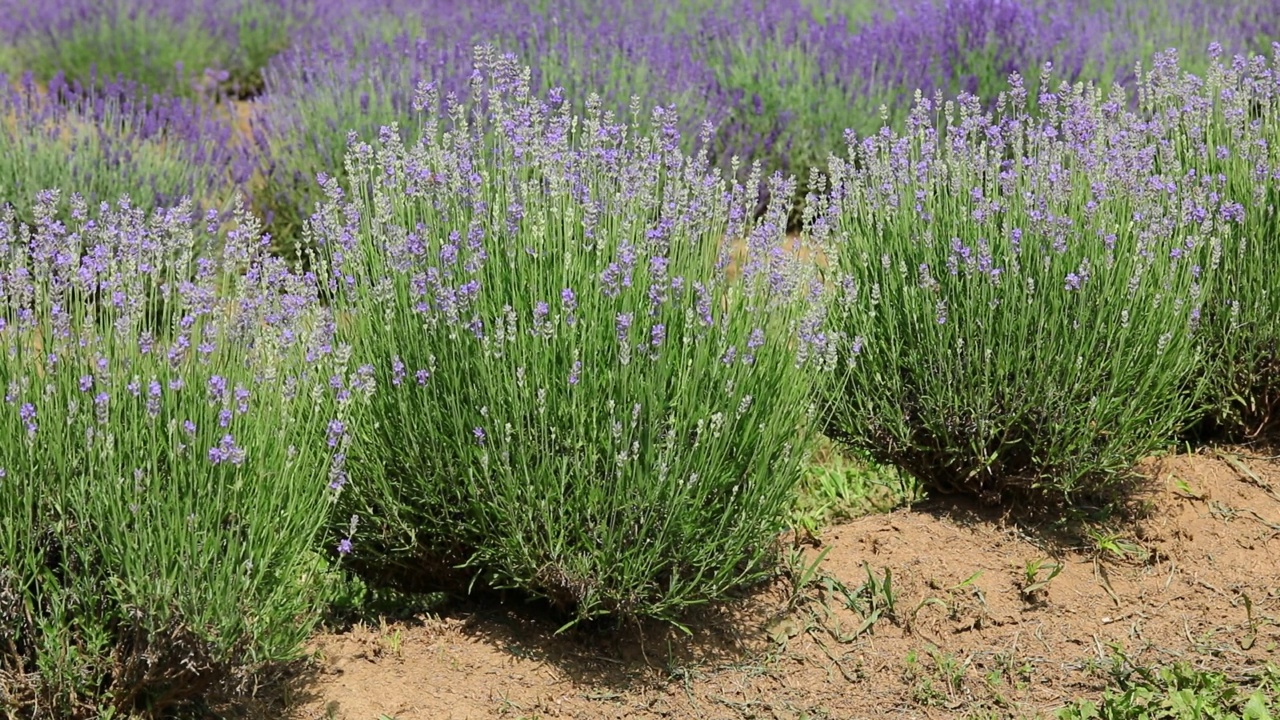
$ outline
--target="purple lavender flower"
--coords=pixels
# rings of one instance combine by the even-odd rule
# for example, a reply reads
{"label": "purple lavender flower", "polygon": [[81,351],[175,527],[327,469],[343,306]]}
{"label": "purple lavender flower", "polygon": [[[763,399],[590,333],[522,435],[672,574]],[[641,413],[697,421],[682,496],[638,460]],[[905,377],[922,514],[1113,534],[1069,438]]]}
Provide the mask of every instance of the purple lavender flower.
{"label": "purple lavender flower", "polygon": [[148,383],[148,397],[146,403],[146,411],[149,416],[154,418],[159,415],[160,407],[161,386],[159,382],[153,379]]}
{"label": "purple lavender flower", "polygon": [[623,272],[618,263],[614,262],[609,264],[601,274],[600,278],[602,285],[602,291],[606,297],[615,298],[620,294],[621,290]]}
{"label": "purple lavender flower", "polygon": [[38,429],[36,408],[30,403],[24,403],[20,408],[19,414],[20,418],[24,424],[29,436],[34,436]]}
{"label": "purple lavender flower", "polygon": [[232,435],[226,434],[221,439],[218,444],[210,449],[208,455],[210,462],[215,465],[229,463],[238,466],[244,462],[246,454],[244,450],[237,446]]}
{"label": "purple lavender flower", "polygon": [[79,388],[81,392],[88,392],[93,388],[94,379],[92,375],[84,375],[79,378]]}
{"label": "purple lavender flower", "polygon": [[363,393],[366,397],[372,393],[375,389],[375,367],[371,364],[362,364],[356,370],[351,381],[351,390]]}
{"label": "purple lavender flower", "polygon": [[208,382],[208,391],[211,401],[220,401],[225,394],[227,389],[227,383],[226,379],[218,375],[213,375]]}
{"label": "purple lavender flower", "polygon": [[406,369],[404,363],[397,354],[392,357],[392,384],[397,387],[400,386],[405,376]]}
{"label": "purple lavender flower", "polygon": [[97,394],[94,398],[94,403],[98,424],[106,424],[108,420],[108,410],[109,394],[104,391]]}
{"label": "purple lavender flower", "polygon": [[346,430],[344,423],[337,419],[334,419],[329,422],[328,427],[327,442],[329,447],[333,448],[337,447]]}
{"label": "purple lavender flower", "polygon": [[630,328],[633,322],[633,313],[619,313],[616,317],[616,332],[619,343],[626,343]]}
{"label": "purple lavender flower", "polygon": [[329,477],[330,481],[328,487],[335,492],[339,492],[344,488],[348,481],[349,477],[345,469],[345,465],[346,457],[344,453],[338,452],[333,457],[329,472]]}
{"label": "purple lavender flower", "polygon": [[663,344],[666,338],[666,328],[664,324],[659,323],[654,325],[651,329],[650,336],[650,343],[653,348],[658,348]]}
{"label": "purple lavender flower", "polygon": [[478,445],[485,445],[486,435],[485,430],[481,427],[475,427],[472,432],[475,437]]}
{"label": "purple lavender flower", "polygon": [[353,545],[350,538],[345,538],[340,540],[336,548],[338,553],[343,556],[348,555],[353,551]]}

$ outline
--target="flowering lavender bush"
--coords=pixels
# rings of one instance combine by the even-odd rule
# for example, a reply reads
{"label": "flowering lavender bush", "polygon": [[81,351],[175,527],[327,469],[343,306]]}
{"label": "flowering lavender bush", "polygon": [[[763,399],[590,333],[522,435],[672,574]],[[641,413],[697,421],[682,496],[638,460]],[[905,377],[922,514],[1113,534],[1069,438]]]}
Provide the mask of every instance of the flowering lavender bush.
{"label": "flowering lavender bush", "polygon": [[[391,127],[373,144],[355,141],[347,157],[347,184],[326,179],[327,201],[308,224],[339,319],[339,337],[350,340],[354,357],[371,362],[378,387],[368,413],[352,419],[361,444],[344,502],[365,521],[351,561],[377,579],[402,584],[447,580],[435,571],[460,566],[491,587],[514,587],[548,599],[579,619],[608,614],[674,617],[685,607],[721,597],[730,589],[763,577],[799,473],[810,423],[808,375],[823,370],[824,359],[812,353],[816,324],[807,267],[784,250],[785,205],[774,205],[759,223],[751,223],[755,191],[725,185],[701,158],[682,155],[672,113],[655,110],[655,133],[638,133],[601,111],[595,98],[586,117],[572,116],[555,92],[543,103],[530,92],[528,71],[489,50],[479,49],[474,103],[444,103],[425,85],[415,104],[424,117],[420,142],[406,148]],[[734,276],[724,238],[745,238],[746,256]],[[773,180],[778,196],[787,197],[786,182]]]}
{"label": "flowering lavender bush", "polygon": [[1031,115],[1018,77],[993,114],[983,114],[975,97],[945,104],[920,99],[902,136],[889,131],[850,141],[847,157],[833,159],[830,197],[807,210],[812,231],[834,259],[832,314],[845,381],[831,390],[831,434],[905,468],[931,485],[998,497],[1007,492],[1076,503],[1109,498],[1140,457],[1170,441],[1195,412],[1195,378],[1202,369],[1197,337],[1218,244],[1242,232],[1238,189],[1218,176],[1186,173],[1146,131],[1153,120],[1127,110],[1129,100],[1117,86],[1108,96],[1092,86],[1063,84],[1037,98],[1041,114]]}
{"label": "flowering lavender bush", "polygon": [[[1202,77],[1182,71],[1176,53],[1164,53],[1144,77],[1141,114],[1156,119],[1141,129],[1149,135],[1147,142],[1161,150],[1159,161],[1165,173],[1212,179],[1218,195],[1236,204],[1230,207],[1239,221],[1233,232],[1216,236],[1204,320],[1203,344],[1210,360],[1206,370],[1208,410],[1218,429],[1238,438],[1257,436],[1280,420],[1280,287],[1275,269],[1280,266],[1280,222],[1276,215],[1280,202],[1280,45],[1273,46],[1272,56],[1221,58],[1219,45],[1210,48],[1215,60]],[[1183,222],[1202,223],[1201,215],[1193,214]]]}
{"label": "flowering lavender bush", "polygon": [[332,349],[333,322],[318,302],[314,278],[296,275],[265,254],[251,217],[240,211],[236,228],[224,233],[192,224],[190,205],[148,214],[123,202],[90,215],[82,201],[72,198],[69,215],[58,217],[56,192],[40,194],[34,229],[17,222],[11,209],[0,220],[0,588],[0,696],[36,711],[36,717],[105,717],[141,711],[160,717],[177,704],[243,688],[264,665],[294,656],[317,616],[331,581],[317,543],[343,479],[347,411],[365,395],[348,386],[344,352]]}
{"label": "flowering lavender bush", "polygon": [[94,91],[56,75],[44,88],[38,87],[29,73],[14,84],[0,74],[0,206],[10,205],[23,222],[31,223],[36,193],[52,186],[81,194],[90,203],[111,201],[128,194],[137,207],[146,209],[176,204],[182,197],[193,197],[206,208],[230,210],[235,184],[246,181],[251,169],[249,159],[230,144],[231,129],[208,111],[190,102],[157,96],[139,99],[137,85],[123,81],[109,83]]}
{"label": "flowering lavender bush", "polygon": [[84,83],[123,75],[151,91],[190,97],[210,96],[225,93],[239,95],[252,94],[261,88],[260,71],[273,56],[290,46],[293,35],[308,23],[318,24],[329,19],[315,14],[314,0],[221,0],[199,3],[170,0],[67,0],[51,3],[33,3],[21,0],[0,3],[5,12],[0,20],[0,37],[11,45],[9,63],[21,71],[30,71],[43,83],[59,73]]}
{"label": "flowering lavender bush", "polygon": [[[564,100],[580,115],[591,92],[601,94],[605,108],[629,114],[632,96],[644,98],[645,113],[631,120],[640,126],[647,122],[648,105],[656,100],[693,109],[700,119],[718,119],[697,91],[708,83],[709,70],[690,55],[686,36],[666,33],[659,15],[616,6],[599,13],[579,4],[513,2],[479,10],[468,4],[443,3],[427,14],[413,15],[409,6],[395,9],[409,15],[396,25],[405,28],[388,33],[385,22],[355,23],[341,37],[317,38],[275,59],[265,73],[266,87],[253,133],[256,148],[263,161],[265,186],[255,194],[257,204],[287,255],[320,195],[314,179],[320,171],[343,181],[343,159],[350,130],[370,141],[381,128],[397,124],[406,143],[413,144],[421,118],[412,108],[412,91],[423,80],[435,82],[444,94],[468,97],[474,44],[485,41],[531,62],[531,83],[539,93],[559,86]],[[397,17],[384,9],[376,18]]]}

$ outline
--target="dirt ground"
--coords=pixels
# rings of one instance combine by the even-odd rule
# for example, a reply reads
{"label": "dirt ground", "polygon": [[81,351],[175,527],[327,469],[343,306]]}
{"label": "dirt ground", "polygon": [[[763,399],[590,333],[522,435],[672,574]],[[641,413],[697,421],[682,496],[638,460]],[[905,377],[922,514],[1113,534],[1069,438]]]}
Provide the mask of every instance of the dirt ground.
{"label": "dirt ground", "polygon": [[[572,632],[556,638],[553,620],[520,605],[459,608],[405,622],[366,626],[314,637],[315,658],[289,689],[283,718],[344,720],[509,718],[888,718],[1047,717],[1071,699],[1099,696],[1116,667],[1182,662],[1242,677],[1278,656],[1280,623],[1280,462],[1238,448],[1151,461],[1145,516],[1129,524],[1130,532],[1087,538],[1066,547],[1035,530],[946,498],[829,528],[802,552],[809,562],[826,553],[797,596],[787,578],[694,620],[692,639],[659,628]],[[1045,561],[1034,578],[1027,578],[1028,562]],[[1062,572],[1039,588],[1057,562]]]}

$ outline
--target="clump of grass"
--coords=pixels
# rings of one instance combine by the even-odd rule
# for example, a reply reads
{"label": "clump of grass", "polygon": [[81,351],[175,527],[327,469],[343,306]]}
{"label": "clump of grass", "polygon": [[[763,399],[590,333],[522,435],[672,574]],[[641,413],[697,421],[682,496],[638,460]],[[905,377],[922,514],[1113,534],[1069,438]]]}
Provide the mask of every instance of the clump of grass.
{"label": "clump of grass", "polygon": [[805,473],[797,486],[797,499],[792,518],[798,528],[815,534],[824,526],[870,514],[888,512],[898,507],[911,504],[923,498],[923,492],[915,478],[890,467],[880,465],[869,459],[856,457],[829,440],[819,437],[808,461]]}
{"label": "clump of grass", "polygon": [[330,594],[332,548],[319,547],[337,493],[345,482],[343,456],[351,440],[344,426],[351,406],[364,398],[362,374],[347,372],[345,353],[332,342],[333,322],[319,302],[314,279],[293,273],[264,252],[252,217],[240,210],[227,232],[194,221],[190,204],[148,213],[123,202],[93,213],[74,196],[63,214],[56,191],[40,193],[31,226],[18,222],[11,208],[0,215],[0,618],[0,697],[37,717],[79,718],[142,715],[160,717],[186,703],[252,688],[258,674],[278,661],[294,659]]}
{"label": "clump of grass", "polygon": [[1128,487],[1136,461],[1166,445],[1195,416],[1202,363],[1199,329],[1217,247],[1242,236],[1237,190],[1218,177],[1183,174],[1149,141],[1148,124],[1169,122],[1128,112],[1129,99],[1118,86],[1106,94],[1090,85],[1046,84],[1039,94],[1039,114],[1028,112],[1028,93],[1016,76],[993,112],[984,112],[977,99],[967,95],[953,103],[920,99],[905,132],[850,138],[846,157],[833,158],[830,190],[807,209],[809,230],[832,260],[830,324],[838,349],[840,381],[827,390],[828,434],[917,476],[928,486],[987,498],[1032,497],[1048,504],[1113,502]]}
{"label": "clump of grass", "polygon": [[[652,133],[635,132],[590,101],[586,117],[572,116],[554,90],[545,102],[531,94],[528,72],[510,58],[479,49],[477,82],[470,102],[441,105],[428,86],[415,104],[423,114],[420,142],[406,148],[396,128],[386,128],[376,144],[354,143],[347,155],[347,183],[326,182],[327,201],[313,217],[309,231],[340,322],[339,336],[373,366],[381,391],[354,431],[363,441],[347,502],[363,519],[363,538],[351,562],[390,582],[445,581],[447,568],[461,566],[485,586],[514,588],[548,599],[578,620],[606,615],[677,619],[682,611],[770,575],[813,421],[807,379],[829,363],[816,335],[811,268],[785,251],[785,203],[752,222],[755,193],[743,185],[726,185],[701,158],[681,153],[673,114],[655,110]],[[731,282],[727,239],[745,238],[748,258]],[[777,177],[772,187],[786,197],[788,185]]]}

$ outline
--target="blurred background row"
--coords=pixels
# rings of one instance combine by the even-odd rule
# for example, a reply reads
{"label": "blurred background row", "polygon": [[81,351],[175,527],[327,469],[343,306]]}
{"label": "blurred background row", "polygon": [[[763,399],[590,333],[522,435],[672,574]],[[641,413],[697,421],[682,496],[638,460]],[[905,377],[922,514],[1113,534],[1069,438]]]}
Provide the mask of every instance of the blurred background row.
{"label": "blurred background row", "polygon": [[1132,2],[1109,0],[921,0],[887,3],[864,0],[695,0],[679,3],[579,0],[504,0],[482,3],[433,0],[214,0],[202,4],[167,0],[74,0],[52,3],[5,0],[0,5],[0,69],[5,75],[0,144],[0,197],[21,209],[43,188],[57,186],[97,201],[126,193],[140,205],[168,204],[185,194],[227,210],[237,190],[246,194],[285,254],[290,253],[317,198],[316,173],[340,174],[349,130],[366,137],[395,122],[411,142],[413,90],[421,80],[436,82],[442,93],[466,94],[476,44],[491,44],[530,66],[535,92],[558,88],[579,113],[595,92],[619,118],[644,124],[652,106],[674,107],[687,151],[699,149],[703,124],[713,125],[707,148],[714,163],[728,171],[736,156],[744,171],[752,162],[798,176],[802,198],[809,172],[843,149],[845,129],[865,134],[903,121],[916,93],[971,93],[991,102],[1017,69],[1033,84],[1047,71],[1056,79],[1133,82],[1136,65],[1173,46],[1187,69],[1206,66],[1211,42],[1227,53],[1269,52],[1280,21],[1280,0]]}

